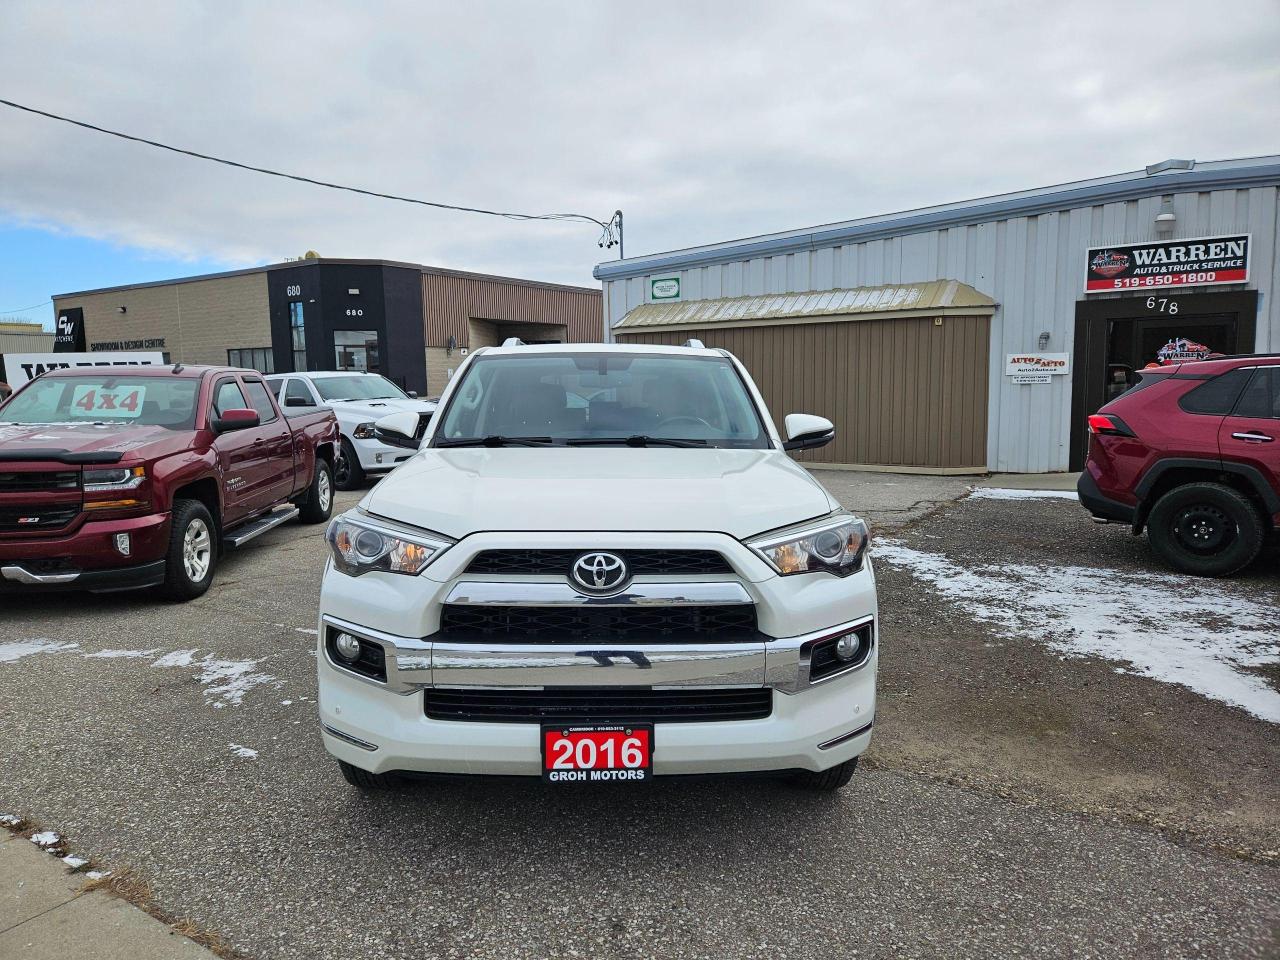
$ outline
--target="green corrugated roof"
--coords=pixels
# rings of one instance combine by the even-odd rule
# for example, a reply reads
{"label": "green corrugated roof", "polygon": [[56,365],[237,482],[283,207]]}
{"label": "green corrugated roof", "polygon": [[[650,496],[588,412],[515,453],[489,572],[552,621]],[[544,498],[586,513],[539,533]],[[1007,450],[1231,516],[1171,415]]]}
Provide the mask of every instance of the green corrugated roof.
{"label": "green corrugated roof", "polygon": [[995,301],[968,285],[955,280],[942,279],[917,283],[701,300],[651,302],[632,308],[613,329],[688,326],[737,325],[775,321],[795,321],[810,318],[849,316],[853,319],[870,319],[872,314],[890,316],[907,312],[917,315],[971,312],[981,314],[993,312]]}

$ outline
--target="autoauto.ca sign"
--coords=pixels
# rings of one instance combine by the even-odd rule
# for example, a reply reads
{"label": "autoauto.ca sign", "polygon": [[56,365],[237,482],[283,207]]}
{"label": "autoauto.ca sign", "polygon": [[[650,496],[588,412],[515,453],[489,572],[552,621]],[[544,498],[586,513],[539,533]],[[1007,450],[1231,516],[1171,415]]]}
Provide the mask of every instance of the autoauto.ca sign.
{"label": "autoauto.ca sign", "polygon": [[1250,235],[1232,235],[1088,248],[1087,255],[1085,293],[1094,293],[1193,286],[1208,286],[1246,282],[1248,278],[1250,243]]}

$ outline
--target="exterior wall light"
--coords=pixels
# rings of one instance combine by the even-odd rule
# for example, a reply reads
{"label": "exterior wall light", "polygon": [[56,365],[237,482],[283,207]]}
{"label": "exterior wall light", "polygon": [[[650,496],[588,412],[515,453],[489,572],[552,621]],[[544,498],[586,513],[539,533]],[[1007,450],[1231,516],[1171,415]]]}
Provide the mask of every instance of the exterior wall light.
{"label": "exterior wall light", "polygon": [[1160,210],[1154,220],[1155,231],[1158,238],[1167,239],[1172,236],[1176,227],[1177,218],[1173,206],[1173,196],[1165,196],[1162,200]]}
{"label": "exterior wall light", "polygon": [[1038,341],[1038,349],[1042,351],[1048,346],[1051,336],[1050,332],[1044,331],[1039,334]]}

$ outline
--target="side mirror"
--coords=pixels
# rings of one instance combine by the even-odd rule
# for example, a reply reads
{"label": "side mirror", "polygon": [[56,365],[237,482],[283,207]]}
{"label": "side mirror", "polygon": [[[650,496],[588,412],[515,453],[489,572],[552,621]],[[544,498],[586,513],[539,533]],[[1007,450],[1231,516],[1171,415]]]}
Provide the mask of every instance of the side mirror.
{"label": "side mirror", "polygon": [[409,390],[405,392],[407,392],[407,396],[416,400],[419,396],[418,392],[413,390]]}
{"label": "side mirror", "polygon": [[316,406],[313,402],[304,397],[285,397],[284,406],[289,407],[305,407]]}
{"label": "side mirror", "polygon": [[414,450],[418,449],[425,421],[420,421],[420,415],[412,411],[403,411],[385,416],[376,421],[374,425],[375,438],[388,445]]}
{"label": "side mirror", "polygon": [[785,417],[785,426],[787,438],[783,445],[784,450],[814,449],[828,445],[835,438],[835,428],[833,423],[826,418],[805,414],[790,414]]}
{"label": "side mirror", "polygon": [[255,427],[260,424],[260,417],[256,410],[245,408],[235,408],[223,411],[220,417],[214,418],[211,422],[212,429],[218,434]]}

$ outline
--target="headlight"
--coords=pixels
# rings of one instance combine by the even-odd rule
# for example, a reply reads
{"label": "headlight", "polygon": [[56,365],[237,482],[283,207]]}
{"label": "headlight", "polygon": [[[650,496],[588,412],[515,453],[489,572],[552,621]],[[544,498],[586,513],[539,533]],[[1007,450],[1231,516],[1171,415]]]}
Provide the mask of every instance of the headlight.
{"label": "headlight", "polygon": [[844,577],[861,569],[869,541],[868,528],[863,521],[845,513],[840,513],[821,521],[777,532],[748,542],[748,546],[760,555],[781,575],[788,575],[822,571]]}
{"label": "headlight", "polygon": [[358,424],[353,431],[353,437],[359,439],[371,439],[375,437],[375,424],[372,420]]}
{"label": "headlight", "polygon": [[83,476],[84,491],[92,493],[108,491],[136,489],[146,479],[145,468],[141,466],[85,470]]}
{"label": "headlight", "polygon": [[335,568],[348,575],[356,576],[376,570],[413,576],[418,574],[438,555],[452,545],[451,541],[391,522],[369,517],[357,510],[335,518],[325,533],[333,554]]}

